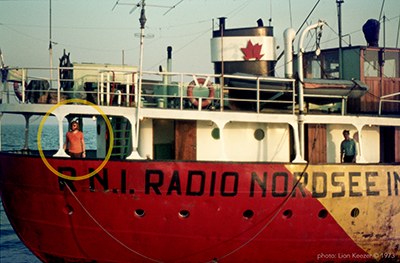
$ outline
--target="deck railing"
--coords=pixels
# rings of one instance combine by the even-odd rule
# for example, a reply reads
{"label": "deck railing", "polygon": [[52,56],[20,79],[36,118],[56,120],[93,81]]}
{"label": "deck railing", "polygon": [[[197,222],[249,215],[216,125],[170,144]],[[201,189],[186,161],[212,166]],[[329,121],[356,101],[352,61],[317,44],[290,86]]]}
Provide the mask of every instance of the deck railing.
{"label": "deck railing", "polygon": [[[225,75],[225,84],[227,79],[247,79],[255,82],[254,87],[238,87],[222,86],[214,82],[221,82],[221,75],[209,74],[178,73],[164,72],[146,72],[142,73],[143,77],[142,84],[141,106],[145,107],[181,109],[214,110],[220,109],[222,112],[229,103],[247,103],[253,105],[249,109],[259,113],[266,104],[282,104],[294,113],[296,96],[294,87],[295,80],[266,77],[246,77],[231,75]],[[8,74],[7,81],[3,81],[2,93],[3,103],[12,103],[11,98],[17,93],[21,104],[28,103],[55,104],[70,98],[78,98],[87,100],[97,105],[135,107],[138,100],[138,75],[136,71],[107,69],[103,68],[83,67],[76,67],[50,68],[46,67],[38,68],[7,68]],[[260,81],[272,80],[289,84],[289,88],[282,91],[261,88]],[[228,96],[230,92],[252,93],[252,95],[245,98]],[[272,93],[281,94],[283,91],[286,95],[284,99],[277,100],[273,95],[264,98],[266,93]],[[51,71],[57,71],[56,78],[47,77]],[[72,72],[70,79],[64,77],[68,71]],[[192,95],[188,94],[188,86],[192,88]],[[205,99],[207,106],[202,106]],[[211,88],[214,95],[210,96]],[[80,78],[74,78],[77,74]]]}
{"label": "deck railing", "polygon": [[379,99],[379,116],[381,116],[382,110],[382,104],[383,102],[398,103],[400,106],[400,100],[387,99],[389,98],[397,96],[400,96],[400,92],[398,92],[396,93],[390,94],[382,96]]}
{"label": "deck railing", "polygon": [[[224,75],[222,80],[222,75],[210,74],[176,73],[170,72],[142,72],[143,77],[141,97],[139,100],[138,83],[138,74],[136,70],[122,70],[109,65],[102,67],[85,66],[81,64],[79,67],[35,68],[7,68],[8,75],[2,89],[3,103],[11,103],[11,97],[14,93],[12,85],[16,89],[19,96],[20,103],[38,103],[55,104],[70,98],[84,99],[97,105],[108,106],[135,107],[140,100],[140,107],[153,108],[190,110],[216,110],[235,109],[258,113],[269,112],[278,109],[280,113],[285,112],[294,114],[297,105],[298,105],[294,79],[288,79],[259,76]],[[333,96],[322,96],[338,100],[343,99],[342,108],[347,97]],[[230,85],[235,80],[240,80],[247,85]],[[279,89],[263,84],[269,82],[283,88]],[[50,74],[50,71],[56,72],[58,74]],[[224,87],[217,83],[225,83]],[[306,98],[314,95],[305,95]],[[51,75],[56,76],[55,78],[50,78]],[[340,112],[344,113],[343,107]]]}

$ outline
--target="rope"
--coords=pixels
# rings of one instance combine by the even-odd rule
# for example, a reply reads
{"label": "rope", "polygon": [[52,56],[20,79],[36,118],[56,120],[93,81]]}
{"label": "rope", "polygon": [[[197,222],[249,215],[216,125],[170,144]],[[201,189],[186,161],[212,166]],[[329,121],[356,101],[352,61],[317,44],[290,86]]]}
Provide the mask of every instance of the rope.
{"label": "rope", "polygon": [[154,262],[162,263],[162,261],[159,261],[148,257],[130,248],[126,245],[120,241],[116,238],[103,227],[89,212],[78,199],[68,185],[69,184],[63,184],[67,187],[71,194],[82,208],[95,223],[108,235],[118,243],[130,251],[144,258]]}
{"label": "rope", "polygon": [[224,258],[234,253],[245,246],[249,243],[261,233],[272,221],[279,213],[283,208],[289,200],[295,190],[303,177],[308,168],[310,160],[311,160],[319,134],[320,124],[318,124],[317,128],[315,133],[313,145],[310,155],[310,158],[305,167],[299,178],[289,194],[281,205],[277,211],[269,221],[251,238],[243,244],[234,250],[223,256],[208,262],[206,263],[212,263],[217,262],[217,260]]}
{"label": "rope", "polygon": [[[361,58],[363,58],[364,62],[367,62],[369,65],[370,66],[374,69],[378,71],[381,69],[378,68],[374,66],[376,65],[374,65],[369,61],[365,59],[365,58],[361,56],[361,53],[355,50],[351,50],[354,52]],[[395,83],[395,79],[391,77],[389,77],[385,74],[382,74],[384,78],[390,79],[393,83]],[[331,32],[334,32],[338,37],[338,33],[336,33],[334,29],[327,24],[326,25],[327,27],[333,31]],[[341,40],[346,43],[344,44],[350,44],[345,41],[346,40]]]}
{"label": "rope", "polygon": [[[280,212],[289,200],[299,184],[307,170],[309,166],[309,163],[312,159],[313,154],[319,134],[320,124],[318,124],[315,134],[312,148],[309,160],[306,165],[299,178],[296,182],[292,189],[285,199],[285,201],[281,204],[276,212],[273,216],[256,234],[243,244],[237,248],[226,254],[218,258],[215,258],[205,263],[214,263],[221,259],[225,258],[241,249],[257,237],[275,218]],[[116,238],[110,233],[99,223],[97,221],[86,209],[83,205],[78,199],[67,184],[65,185],[68,189],[72,195],[82,208],[97,225],[108,235],[118,243],[130,251],[142,257],[154,262],[163,263],[162,261],[158,261],[141,254],[138,252],[130,248]],[[223,242],[224,243],[231,240],[236,237],[240,236],[243,232],[235,236],[228,240]],[[201,252],[208,250],[208,249],[203,250],[188,256],[192,256]]]}

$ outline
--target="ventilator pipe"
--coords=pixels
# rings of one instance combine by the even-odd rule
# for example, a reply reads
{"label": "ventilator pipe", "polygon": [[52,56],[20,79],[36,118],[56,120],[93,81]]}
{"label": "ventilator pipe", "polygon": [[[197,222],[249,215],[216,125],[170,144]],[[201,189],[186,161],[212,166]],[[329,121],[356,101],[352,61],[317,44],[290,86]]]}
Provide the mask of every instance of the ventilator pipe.
{"label": "ventilator pipe", "polygon": [[[167,48],[167,72],[172,72],[172,48],[173,47],[169,46]],[[168,84],[171,84],[171,75],[168,75],[167,80],[168,80]]]}
{"label": "ventilator pipe", "polygon": [[303,60],[302,56],[304,51],[303,46],[303,41],[305,36],[307,32],[311,30],[321,26],[326,22],[322,21],[321,21],[316,24],[309,26],[303,30],[299,39],[298,46],[298,55],[297,59],[298,67],[298,79],[299,77],[298,86],[299,108],[298,124],[299,126],[299,134],[300,148],[301,156],[305,159],[305,146],[304,133],[305,135],[304,128],[304,114],[303,116],[304,108],[304,100],[303,79],[304,81],[303,72]]}
{"label": "ventilator pipe", "polygon": [[[163,84],[167,84],[168,83],[167,74],[162,74],[163,82]],[[167,69],[164,67],[160,65],[159,67],[159,71],[160,73],[167,72]]]}
{"label": "ventilator pipe", "polygon": [[283,32],[284,42],[284,54],[285,74],[285,78],[292,78],[293,76],[293,39],[294,41],[296,35],[296,31],[292,28],[288,28]]}
{"label": "ventilator pipe", "polygon": [[299,108],[300,114],[302,114],[304,110],[304,101],[303,82],[303,78],[304,80],[303,73],[303,63],[302,56],[304,51],[303,46],[303,41],[305,36],[307,32],[311,30],[321,26],[326,22],[322,21],[321,21],[316,24],[309,26],[302,31],[298,44],[298,56],[297,60],[298,64],[298,68],[299,86],[298,84],[299,90]]}

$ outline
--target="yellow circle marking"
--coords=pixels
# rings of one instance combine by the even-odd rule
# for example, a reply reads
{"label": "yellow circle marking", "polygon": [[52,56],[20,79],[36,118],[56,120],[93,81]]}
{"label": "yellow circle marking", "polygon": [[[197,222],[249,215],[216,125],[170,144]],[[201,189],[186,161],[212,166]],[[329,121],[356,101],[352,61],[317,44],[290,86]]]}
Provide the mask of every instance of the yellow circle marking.
{"label": "yellow circle marking", "polygon": [[[52,107],[46,114],[42,120],[39,127],[37,139],[38,143],[39,154],[40,154],[42,160],[49,170],[58,176],[65,179],[72,180],[83,180],[89,178],[99,172],[105,166],[108,161],[110,157],[112,152],[114,135],[113,134],[113,130],[110,122],[108,118],[102,110],[96,105],[88,101],[80,99],[70,99],[61,102]],[[73,102],[85,104],[91,106],[97,110],[102,116],[106,122],[109,129],[110,139],[110,143],[108,152],[104,160],[98,168],[92,172],[88,174],[82,176],[76,177],[68,176],[61,173],[54,169],[48,162],[45,156],[44,156],[41,144],[41,135],[44,124],[47,118],[53,111],[59,107],[68,103],[73,103]]]}

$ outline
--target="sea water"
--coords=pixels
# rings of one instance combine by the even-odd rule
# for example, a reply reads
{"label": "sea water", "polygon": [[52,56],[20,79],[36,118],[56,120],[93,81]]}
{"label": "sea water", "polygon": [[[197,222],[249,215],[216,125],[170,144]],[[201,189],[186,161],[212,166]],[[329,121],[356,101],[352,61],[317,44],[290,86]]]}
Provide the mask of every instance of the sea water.
{"label": "sea water", "polygon": [[[3,205],[0,205],[0,263],[39,263],[40,261],[28,250],[15,233],[4,211]],[[25,144],[25,124],[14,124],[10,125],[1,125],[1,141],[2,151],[17,150],[21,150]],[[53,124],[54,125],[44,125],[43,128],[41,138],[41,145],[43,150],[58,149],[59,144],[58,139],[59,137],[58,126]],[[85,140],[86,150],[96,149],[96,131],[94,125],[85,125],[83,131]],[[39,124],[32,124],[29,128],[29,135],[28,148],[34,150],[38,150],[37,139],[37,132],[39,128]],[[63,129],[67,132],[67,125],[65,125]]]}

